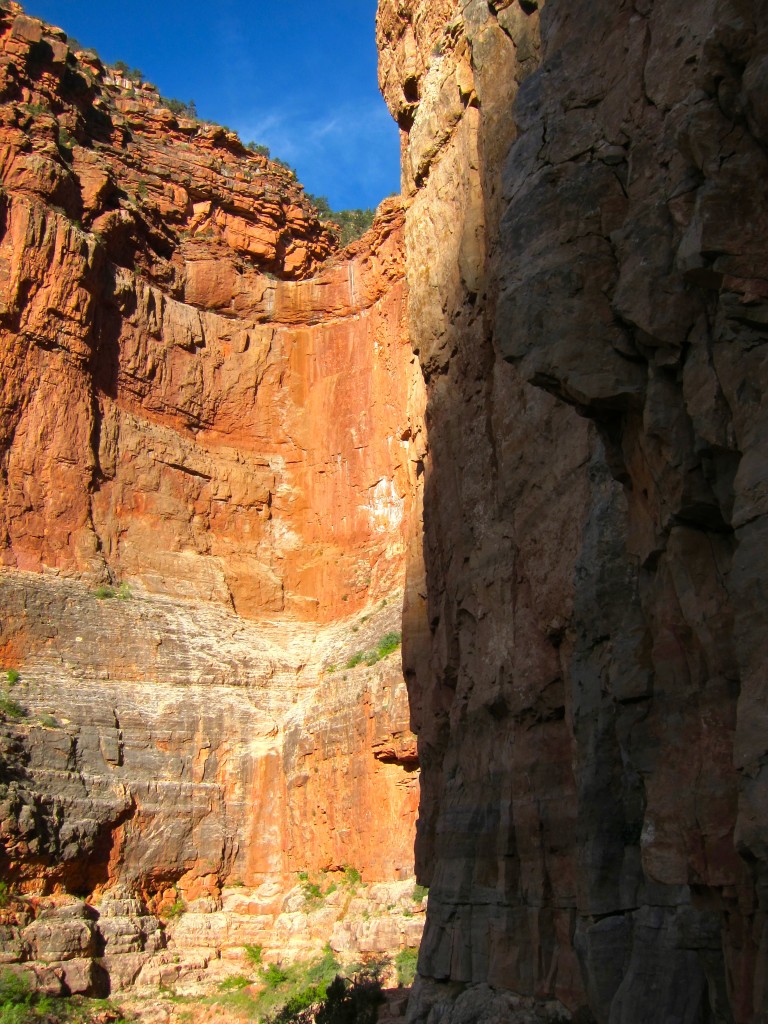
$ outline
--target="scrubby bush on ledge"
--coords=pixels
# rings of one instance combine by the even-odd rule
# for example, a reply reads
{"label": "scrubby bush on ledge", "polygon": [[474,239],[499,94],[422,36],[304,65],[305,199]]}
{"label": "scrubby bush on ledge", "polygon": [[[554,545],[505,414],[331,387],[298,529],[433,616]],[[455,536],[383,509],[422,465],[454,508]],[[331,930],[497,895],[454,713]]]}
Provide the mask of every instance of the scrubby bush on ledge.
{"label": "scrubby bush on ledge", "polygon": [[395,651],[401,644],[401,634],[398,632],[391,632],[384,635],[379,641],[375,649],[365,652],[357,652],[347,661],[344,667],[348,669],[353,668],[362,663],[367,666],[371,666]]}

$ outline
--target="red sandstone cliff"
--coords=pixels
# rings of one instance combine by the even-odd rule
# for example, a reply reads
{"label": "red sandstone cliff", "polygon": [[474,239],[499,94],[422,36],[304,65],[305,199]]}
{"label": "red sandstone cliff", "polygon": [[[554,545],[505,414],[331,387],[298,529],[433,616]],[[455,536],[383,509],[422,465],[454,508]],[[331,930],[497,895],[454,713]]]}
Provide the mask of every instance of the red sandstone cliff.
{"label": "red sandstone cliff", "polygon": [[[374,951],[417,941],[421,920],[410,921],[417,766],[399,650],[368,666],[343,667],[357,651],[373,651],[383,634],[399,629],[405,551],[414,532],[420,376],[406,336],[401,204],[389,200],[366,237],[340,253],[290,173],[248,150],[229,131],[174,116],[151,87],[116,78],[97,59],[70,50],[66,36],[9,5],[0,10],[0,425],[0,665],[21,675],[6,691],[0,715],[0,874],[22,899],[0,914],[2,958],[46,960],[71,991],[98,990],[97,973],[106,969],[113,985],[171,983],[244,942],[261,943],[275,955],[321,945],[333,933],[339,949]],[[402,891],[379,893],[375,927],[345,917],[348,899],[314,925],[297,901],[283,905],[299,871],[337,873],[352,865],[367,883],[400,883]],[[181,900],[191,911],[163,932],[156,918]],[[91,902],[64,907],[49,928],[30,918],[53,913],[68,893]]]}
{"label": "red sandstone cliff", "polygon": [[411,338],[427,382],[423,565],[428,599],[420,601],[421,558],[411,560],[405,663],[423,770],[417,849],[420,880],[432,886],[413,1020],[471,1021],[548,1019],[566,1012],[605,1024],[767,1020],[765,641],[765,336],[766,314],[768,6],[758,0],[707,0],[701,3],[480,0],[380,0],[381,84],[402,131]]}

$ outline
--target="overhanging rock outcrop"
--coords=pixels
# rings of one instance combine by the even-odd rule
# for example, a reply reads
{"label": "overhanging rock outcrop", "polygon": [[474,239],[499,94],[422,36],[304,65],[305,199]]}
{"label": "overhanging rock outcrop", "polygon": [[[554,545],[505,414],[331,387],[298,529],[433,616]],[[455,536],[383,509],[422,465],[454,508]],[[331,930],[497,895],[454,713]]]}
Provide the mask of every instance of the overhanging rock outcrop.
{"label": "overhanging rock outcrop", "polygon": [[766,487],[765,332],[768,312],[767,6],[763,2],[711,0],[701,3],[486,0],[380,0],[378,18],[381,84],[402,132],[411,336],[426,380],[429,451],[425,475],[423,560],[414,554],[406,610],[405,664],[423,769],[417,848],[420,880],[432,887],[413,1018],[434,1020],[547,1019],[561,1012],[612,1024],[765,1020],[768,1013],[766,898]]}

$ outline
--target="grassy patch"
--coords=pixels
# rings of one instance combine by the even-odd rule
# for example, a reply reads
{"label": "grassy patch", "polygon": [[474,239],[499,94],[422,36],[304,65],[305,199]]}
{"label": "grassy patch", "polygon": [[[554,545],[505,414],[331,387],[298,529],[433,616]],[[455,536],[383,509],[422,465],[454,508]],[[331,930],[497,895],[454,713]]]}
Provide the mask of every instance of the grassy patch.
{"label": "grassy patch", "polygon": [[228,978],[221,982],[218,987],[220,992],[224,993],[234,991],[239,991],[250,986],[253,980],[243,975],[236,975]]}
{"label": "grassy patch", "polygon": [[259,972],[259,979],[265,987],[262,991],[254,993],[237,979],[231,980],[225,991],[223,982],[219,994],[204,1000],[209,1005],[217,1005],[234,1010],[252,1019],[271,1019],[270,1015],[298,1012],[325,999],[327,989],[340,970],[340,965],[327,945],[321,958],[289,965],[269,964]]}
{"label": "grassy patch", "polygon": [[7,682],[9,686],[12,686],[19,682],[20,674],[18,670],[14,668],[7,669],[6,676]]}
{"label": "grassy patch", "polygon": [[26,711],[18,702],[9,697],[7,693],[5,694],[0,694],[0,711],[6,718],[10,718],[18,720],[26,716]]}
{"label": "grassy patch", "polygon": [[321,905],[325,898],[335,891],[337,887],[335,882],[331,881],[326,884],[326,874],[322,872],[319,881],[313,881],[309,876],[308,871],[300,871],[298,876],[305,902],[305,908],[309,910],[313,909]]}
{"label": "grassy patch", "polygon": [[378,642],[376,647],[370,651],[364,652],[360,651],[351,656],[345,664],[345,669],[351,669],[362,663],[368,666],[372,666],[395,651],[401,645],[401,633],[393,631],[384,635]]}
{"label": "grassy patch", "polygon": [[92,1021],[97,1021],[101,1024],[118,1024],[125,1019],[121,1011],[107,1000],[91,999],[75,996],[64,998],[55,998],[32,991],[29,980],[25,975],[6,969],[0,975],[0,1024],[87,1024]]}
{"label": "grassy patch", "polygon": [[355,888],[362,883],[362,876],[360,871],[355,867],[347,865],[343,870],[343,881],[345,885],[351,888]]}
{"label": "grassy patch", "polygon": [[187,908],[186,904],[183,899],[177,898],[171,906],[165,912],[165,917],[170,920],[174,920],[179,918],[186,912]]}
{"label": "grassy patch", "polygon": [[406,947],[398,952],[395,958],[395,965],[397,972],[398,984],[408,987],[412,984],[415,978],[417,967],[418,949],[414,947]]}
{"label": "grassy patch", "polygon": [[378,1008],[383,999],[380,971],[365,969],[351,979],[338,975],[331,981],[320,999],[311,999],[311,991],[296,999],[288,1002],[277,1012],[267,1017],[267,1024],[375,1024],[378,1017]]}
{"label": "grassy patch", "polygon": [[124,581],[116,586],[106,584],[98,586],[93,593],[96,598],[101,600],[116,598],[120,600],[129,600],[132,596],[129,585]]}
{"label": "grassy patch", "polygon": [[421,903],[428,893],[428,887],[418,884],[416,884],[412,893],[412,898],[414,902]]}
{"label": "grassy patch", "polygon": [[246,957],[253,966],[261,966],[263,959],[263,947],[260,945],[245,944],[244,949]]}

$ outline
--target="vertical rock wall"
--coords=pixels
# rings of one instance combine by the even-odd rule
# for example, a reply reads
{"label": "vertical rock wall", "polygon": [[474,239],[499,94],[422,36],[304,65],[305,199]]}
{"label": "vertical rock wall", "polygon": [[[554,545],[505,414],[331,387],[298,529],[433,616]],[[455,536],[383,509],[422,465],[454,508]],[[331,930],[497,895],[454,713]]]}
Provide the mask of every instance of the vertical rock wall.
{"label": "vertical rock wall", "polygon": [[480,0],[380,0],[381,84],[402,131],[411,335],[427,385],[423,558],[412,556],[404,660],[423,771],[417,850],[420,879],[432,886],[419,972],[425,977],[411,1017],[465,1020],[564,1011],[611,1024],[762,1020],[768,1012],[766,924],[765,478],[766,170],[767,7],[758,0],[707,0],[703,3]]}
{"label": "vertical rock wall", "polygon": [[[0,9],[0,878],[11,894],[0,910],[0,960],[76,960],[56,976],[70,991],[97,991],[101,984],[170,983],[245,942],[266,944],[275,957],[322,947],[335,923],[344,952],[377,951],[417,940],[421,919],[412,914],[413,830],[419,778],[398,646],[405,554],[415,530],[421,379],[407,338],[401,203],[388,200],[367,236],[342,252],[290,171],[248,148],[230,131],[172,113],[149,84],[123,79],[87,52],[73,50],[64,33],[3,2]],[[313,926],[296,891],[280,928],[276,924],[299,871],[342,878],[346,867],[383,886],[366,928],[346,917],[352,894],[344,888]],[[60,915],[90,937],[84,945],[43,941],[48,919]],[[170,934],[180,952],[152,961]],[[172,915],[185,905],[191,912],[172,929]],[[387,633],[391,641],[383,657],[374,653]]]}

